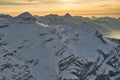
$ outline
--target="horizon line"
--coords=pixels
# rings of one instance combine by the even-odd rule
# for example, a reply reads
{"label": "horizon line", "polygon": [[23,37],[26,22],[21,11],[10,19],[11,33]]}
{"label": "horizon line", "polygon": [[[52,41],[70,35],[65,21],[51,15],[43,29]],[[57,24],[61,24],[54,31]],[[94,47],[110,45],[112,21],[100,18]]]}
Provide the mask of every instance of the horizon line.
{"label": "horizon line", "polygon": [[[15,16],[19,16],[20,14],[27,12],[30,13],[31,15],[33,15],[33,16],[47,16],[47,15],[57,15],[57,16],[63,16],[67,14],[70,14],[71,16],[82,16],[82,17],[96,17],[96,18],[100,18],[100,17],[120,18],[120,14],[118,13],[117,14],[111,14],[111,13],[105,14],[105,13],[101,14],[100,13],[96,14],[95,13],[94,14],[72,14],[70,12],[66,12],[67,13],[63,12],[63,13],[61,12],[62,14],[59,13],[49,13],[49,12],[47,13],[47,12],[42,12],[42,14],[40,14],[41,12],[30,12],[30,11],[23,11],[23,12],[10,12],[10,13],[0,13],[0,14],[3,14],[3,15],[8,15],[13,17],[15,17]],[[44,14],[43,14],[44,13]],[[114,16],[114,17],[113,17]]]}

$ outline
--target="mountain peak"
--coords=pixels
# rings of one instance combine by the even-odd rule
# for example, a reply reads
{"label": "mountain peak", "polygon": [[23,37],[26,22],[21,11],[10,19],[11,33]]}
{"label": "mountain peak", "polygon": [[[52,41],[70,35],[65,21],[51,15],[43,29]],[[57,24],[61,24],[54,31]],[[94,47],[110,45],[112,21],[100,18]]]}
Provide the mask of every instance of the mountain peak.
{"label": "mountain peak", "polygon": [[67,17],[71,17],[71,14],[67,13],[63,16]]}
{"label": "mountain peak", "polygon": [[11,18],[13,17],[7,14],[0,14],[0,18]]}
{"label": "mountain peak", "polygon": [[20,18],[27,18],[34,17],[28,12],[23,12],[25,13],[22,13],[16,17]]}
{"label": "mountain peak", "polygon": [[32,16],[29,12],[25,12],[21,14],[16,17],[15,18],[15,19],[19,19],[23,22],[29,22],[27,23],[31,22],[30,23],[35,21],[36,20],[34,16]]}

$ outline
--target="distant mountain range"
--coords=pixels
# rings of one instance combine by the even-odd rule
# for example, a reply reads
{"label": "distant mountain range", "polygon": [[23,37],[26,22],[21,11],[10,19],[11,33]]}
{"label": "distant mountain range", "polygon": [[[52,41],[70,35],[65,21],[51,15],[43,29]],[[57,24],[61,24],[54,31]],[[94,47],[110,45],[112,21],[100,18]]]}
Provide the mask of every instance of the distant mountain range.
{"label": "distant mountain range", "polygon": [[[6,15],[0,17],[0,80],[120,80],[120,40],[118,39],[107,38],[103,36],[104,31],[110,31],[108,30],[115,29],[119,29],[119,26],[115,28],[114,29],[111,25],[110,29],[106,26],[104,27],[105,24],[108,25],[112,24],[114,22],[119,24],[119,19],[109,18],[93,18],[95,19],[86,18],[78,16],[74,16],[74,17],[69,14],[67,14],[64,16],[51,15],[43,16],[32,16],[30,13],[26,12],[15,17],[5,16]],[[110,20],[110,24],[109,23]]]}
{"label": "distant mountain range", "polygon": [[[72,21],[74,22],[72,23],[79,23],[81,21],[88,23],[94,24],[94,27],[96,24],[96,27],[94,28],[96,28],[104,34],[105,36],[109,37],[113,38],[111,37],[116,38],[120,38],[120,36],[118,37],[113,36],[116,35],[120,33],[120,18],[114,18],[106,17],[98,18],[94,17],[90,18],[79,16],[71,16],[68,12],[67,14],[63,16],[59,16],[54,14],[51,14],[46,16],[40,17],[42,16],[35,16],[39,22],[45,23],[46,24],[47,23],[48,24],[52,22],[54,24],[61,24],[61,22],[64,23],[66,22],[65,19],[68,18]],[[117,34],[114,34],[115,33]],[[114,35],[111,35],[112,34]]]}

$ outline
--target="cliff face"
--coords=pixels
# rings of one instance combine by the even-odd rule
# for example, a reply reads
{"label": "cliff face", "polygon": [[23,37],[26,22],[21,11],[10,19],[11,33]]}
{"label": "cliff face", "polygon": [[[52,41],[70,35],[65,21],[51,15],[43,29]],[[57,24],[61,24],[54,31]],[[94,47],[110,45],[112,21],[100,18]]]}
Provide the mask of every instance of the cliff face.
{"label": "cliff face", "polygon": [[[62,18],[63,21],[58,21],[61,20],[61,17],[53,18],[54,16],[53,15],[49,16],[49,20],[47,19],[46,21],[46,17],[38,19],[33,19],[34,17],[27,13],[28,14],[24,13],[25,15],[20,17],[16,17],[9,20],[7,19],[1,20],[0,26],[7,25],[7,27],[0,28],[0,80],[54,80],[119,80],[120,78],[120,66],[119,68],[120,62],[120,49],[119,44],[112,40],[105,38],[99,31],[94,28],[96,25],[89,23],[88,23],[84,20],[80,19],[74,20],[71,16],[63,17]],[[29,20],[31,20],[32,17],[32,21],[29,21],[25,20],[25,16],[29,16],[30,16]],[[25,21],[21,19],[23,19],[22,17],[24,17]]]}

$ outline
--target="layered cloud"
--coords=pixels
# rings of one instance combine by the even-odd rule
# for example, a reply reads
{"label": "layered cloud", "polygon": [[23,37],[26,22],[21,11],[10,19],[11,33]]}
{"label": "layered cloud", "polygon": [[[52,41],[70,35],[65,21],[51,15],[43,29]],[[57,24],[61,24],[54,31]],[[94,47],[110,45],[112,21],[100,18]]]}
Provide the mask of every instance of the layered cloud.
{"label": "layered cloud", "polygon": [[20,13],[26,11],[32,12],[37,13],[35,12],[44,13],[57,13],[61,14],[66,13],[68,12],[76,15],[87,14],[113,14],[118,15],[120,12],[120,0],[0,0],[0,12],[3,13],[13,13],[17,12]]}
{"label": "layered cloud", "polygon": [[49,3],[65,3],[63,2],[71,3],[71,2],[75,4],[81,4],[79,3],[83,4],[88,3],[92,3],[105,2],[109,2],[107,3],[112,2],[117,2],[120,0],[0,0],[0,4],[4,3],[5,5],[5,3],[8,4],[14,4],[12,3],[16,4],[14,3],[19,4],[20,4],[24,3],[22,4],[27,3],[27,4],[34,3],[44,3],[42,4]]}

